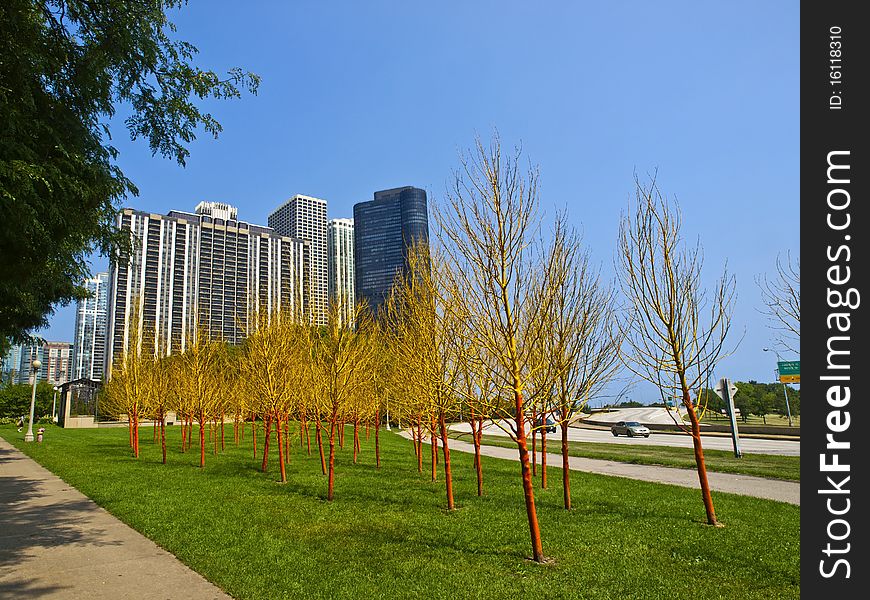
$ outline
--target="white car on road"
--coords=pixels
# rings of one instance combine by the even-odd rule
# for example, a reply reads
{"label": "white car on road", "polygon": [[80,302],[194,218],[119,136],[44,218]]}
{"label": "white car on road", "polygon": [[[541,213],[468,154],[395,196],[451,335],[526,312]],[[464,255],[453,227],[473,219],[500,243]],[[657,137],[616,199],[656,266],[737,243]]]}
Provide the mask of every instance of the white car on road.
{"label": "white car on road", "polygon": [[620,434],[624,434],[630,437],[641,436],[646,437],[650,437],[650,431],[647,427],[636,421],[619,421],[611,427],[612,436],[616,437]]}

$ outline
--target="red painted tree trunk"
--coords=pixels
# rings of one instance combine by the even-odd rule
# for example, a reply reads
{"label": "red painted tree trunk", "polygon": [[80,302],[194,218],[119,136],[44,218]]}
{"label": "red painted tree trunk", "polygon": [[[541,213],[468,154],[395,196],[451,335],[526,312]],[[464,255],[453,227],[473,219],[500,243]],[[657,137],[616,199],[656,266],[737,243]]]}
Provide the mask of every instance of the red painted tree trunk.
{"label": "red painted tree trunk", "polygon": [[264,444],[263,457],[261,467],[262,472],[267,472],[268,457],[270,442],[271,433],[272,415],[268,414],[266,416],[264,436]]}
{"label": "red painted tree trunk", "polygon": [[521,392],[515,392],[515,417],[517,432],[517,443],[521,468],[522,481],[532,548],[533,560],[541,563],[544,559],[540,530],[536,512],[533,483],[525,431],[525,416],[523,412],[523,398]]}
{"label": "red painted tree trunk", "polygon": [[200,413],[199,427],[200,449],[200,467],[204,469],[205,461],[205,429],[204,416]]}
{"label": "red painted tree trunk", "polygon": [[570,483],[570,478],[568,436],[568,427],[567,416],[563,415],[561,427],[562,433],[561,442],[563,489],[563,494],[564,506],[566,510],[571,510]]}
{"label": "red painted tree trunk", "polygon": [[545,489],[547,486],[547,471],[546,426],[546,419],[541,419],[544,423],[544,428],[542,428],[540,433],[541,439],[541,487]]}
{"label": "red painted tree trunk", "polygon": [[434,432],[434,417],[430,425],[431,429],[429,435],[430,435],[431,463],[431,481],[437,481],[437,438]]}
{"label": "red painted tree trunk", "polygon": [[321,462],[322,474],[326,475],[327,473],[326,465],[323,446],[322,439],[321,429],[322,429],[319,414],[315,422],[316,426],[316,439],[319,451],[320,461]]}
{"label": "red painted tree trunk", "polygon": [[257,457],[257,448],[256,415],[252,412],[252,430],[253,452],[253,456],[255,460]]}
{"label": "red painted tree trunk", "polygon": [[418,422],[417,431],[417,448],[418,468],[418,472],[422,473],[423,462],[423,458],[422,454],[423,448],[422,433],[421,426]]}
{"label": "red painted tree trunk", "polygon": [[376,464],[376,468],[380,468],[379,442],[380,415],[379,410],[376,411],[374,428],[375,430],[375,444]]}
{"label": "red painted tree trunk", "polygon": [[443,409],[439,414],[439,420],[443,452],[445,477],[447,500],[447,507],[449,511],[455,509],[454,502],[451,466],[450,459],[446,424]]}
{"label": "red painted tree trunk", "polygon": [[133,419],[133,427],[134,457],[137,458],[139,457],[139,417],[138,412],[134,412]]}
{"label": "red painted tree trunk", "polygon": [[327,500],[332,502],[334,495],[334,474],[335,452],[335,440],[336,434],[335,430],[336,426],[334,420],[330,423],[329,448],[328,482]]}
{"label": "red painted tree trunk", "polygon": [[238,447],[240,442],[240,434],[239,430],[240,416],[240,412],[238,408],[237,409],[234,418],[233,424],[234,440],[235,445]]}
{"label": "red painted tree trunk", "polygon": [[285,463],[288,464],[290,463],[291,455],[291,447],[292,441],[290,420],[288,415],[285,419],[285,442],[283,447],[284,449]]}
{"label": "red painted tree trunk", "polygon": [[307,452],[310,457],[311,454],[311,448],[310,431],[310,427],[307,421],[305,423],[305,428],[304,426],[307,448]]}
{"label": "red painted tree trunk", "polygon": [[532,475],[535,476],[537,475],[537,457],[536,434],[534,426],[536,419],[536,413],[533,409],[532,414],[532,427],[531,431],[532,447]]}
{"label": "red painted tree trunk", "polygon": [[345,425],[343,421],[338,423],[338,437],[339,445],[340,449],[343,449],[344,435],[345,429],[344,425]]}
{"label": "red painted tree trunk", "polygon": [[160,417],[160,431],[161,441],[162,459],[162,463],[166,465],[167,457],[166,443],[165,428],[165,417],[161,412]]}
{"label": "red painted tree trunk", "polygon": [[355,465],[357,462],[357,458],[359,450],[359,424],[358,419],[354,419],[353,430],[353,461]]}
{"label": "red painted tree trunk", "polygon": [[707,525],[718,525],[716,517],[707,476],[705,461],[701,442],[699,422],[692,402],[688,392],[684,392],[683,399],[688,411],[690,419],[694,453],[701,491],[706,513],[707,521]]}
{"label": "red painted tree trunk", "polygon": [[479,419],[476,427],[472,424],[472,435],[475,455],[474,456],[474,463],[477,479],[477,495],[482,497],[483,487],[482,462],[481,459],[481,447],[482,435],[483,419]]}
{"label": "red painted tree trunk", "polygon": [[281,483],[286,483],[286,472],[284,455],[282,448],[284,440],[283,440],[281,424],[281,419],[277,418],[275,422],[276,428],[276,434],[278,446],[279,465],[280,469]]}

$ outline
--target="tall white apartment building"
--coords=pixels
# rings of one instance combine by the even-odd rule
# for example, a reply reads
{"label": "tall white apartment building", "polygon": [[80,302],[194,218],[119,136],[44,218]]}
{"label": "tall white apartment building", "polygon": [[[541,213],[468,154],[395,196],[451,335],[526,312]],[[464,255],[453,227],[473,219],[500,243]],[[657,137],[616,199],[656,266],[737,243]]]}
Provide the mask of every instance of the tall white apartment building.
{"label": "tall white apartment building", "polygon": [[328,291],[329,305],[339,302],[341,307],[341,323],[352,326],[355,322],[354,315],[355,302],[354,255],[354,219],[339,218],[329,220],[327,228]]}
{"label": "tall white apartment building", "polygon": [[[213,207],[200,205],[201,215],[171,210],[167,216],[124,208],[118,218],[118,228],[130,232],[133,248],[130,256],[121,255],[113,262],[110,277],[109,316],[106,364],[107,373],[132,342],[131,333],[139,330],[148,347],[164,354],[182,352],[200,329],[214,338],[238,345],[249,332],[249,325],[257,311],[288,311],[300,315],[307,314],[309,243],[280,234],[269,228],[222,217],[236,214],[234,207],[216,212]],[[137,329],[131,321],[136,314],[140,321]]]}
{"label": "tall white apartment building", "polygon": [[309,243],[311,255],[309,267],[310,297],[311,315],[316,323],[325,325],[328,302],[327,232],[327,204],[325,200],[298,194],[293,196],[268,216],[268,224],[277,234],[303,240]]}
{"label": "tall white apartment building", "polygon": [[108,272],[102,272],[83,283],[90,294],[89,298],[79,301],[77,305],[75,329],[72,355],[71,380],[85,378],[95,380],[103,380],[108,316],[108,290],[109,276]]}

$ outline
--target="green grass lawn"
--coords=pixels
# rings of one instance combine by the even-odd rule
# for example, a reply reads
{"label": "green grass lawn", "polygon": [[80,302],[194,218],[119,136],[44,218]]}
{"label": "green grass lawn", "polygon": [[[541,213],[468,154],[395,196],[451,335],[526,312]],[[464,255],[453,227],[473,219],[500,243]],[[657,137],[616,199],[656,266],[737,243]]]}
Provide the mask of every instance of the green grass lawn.
{"label": "green grass lawn", "polygon": [[382,434],[382,470],[374,467],[373,440],[365,441],[358,465],[351,462],[351,435],[337,458],[335,502],[325,502],[326,484],[316,452],[309,457],[295,444],[286,485],[279,484],[276,463],[263,475],[246,439],[243,447],[208,456],[205,470],[198,469],[198,452],[179,454],[180,430],[169,429],[170,464],[160,465],[159,446],[152,445],[150,431],[143,428],[141,459],[131,458],[126,429],[64,430],[49,426],[44,444],[24,444],[14,427],[1,426],[0,434],[124,521],[139,530],[236,598],[471,598],[710,599],[799,598],[799,506],[720,493],[713,496],[723,528],[707,527],[699,491],[572,471],[573,511],[563,510],[560,469],[551,469],[552,488],[535,492],[545,553],[555,561],[544,566],[529,561],[530,543],[517,462],[483,458],[485,496],[478,499],[471,455],[452,452],[457,511],[446,513],[442,476],[433,484],[426,473],[418,474],[411,443],[395,434]]}
{"label": "green grass lawn", "polygon": [[[659,465],[695,469],[696,465],[692,449],[665,446],[616,444],[569,441],[569,455],[586,458],[599,459],[638,464]],[[757,454],[745,454],[739,459],[730,451],[704,449],[705,462],[709,471],[741,474],[788,480],[800,481],[800,457]],[[514,448],[516,444],[503,436],[493,435],[483,435],[482,444]],[[548,435],[548,453],[560,454],[561,450],[561,434],[558,430],[555,434]],[[450,436],[471,443],[471,433],[455,433]]]}
{"label": "green grass lawn", "polygon": [[[787,416],[775,414],[768,415],[764,418],[750,413],[745,420],[741,417],[737,418],[738,432],[741,425],[765,426],[774,427],[782,427],[785,434],[791,431]],[[712,411],[707,411],[702,419],[702,423],[709,423],[730,426],[730,421],[729,417]],[[800,428],[800,415],[792,416],[792,428]],[[688,418],[684,419],[688,422]]]}

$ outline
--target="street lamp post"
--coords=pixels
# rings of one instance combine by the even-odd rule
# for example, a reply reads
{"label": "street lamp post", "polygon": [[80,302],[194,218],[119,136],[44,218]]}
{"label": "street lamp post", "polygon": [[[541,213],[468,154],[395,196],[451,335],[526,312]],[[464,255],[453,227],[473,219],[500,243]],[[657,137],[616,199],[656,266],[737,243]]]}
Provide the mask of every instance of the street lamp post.
{"label": "street lamp post", "polygon": [[28,429],[23,440],[26,442],[31,442],[34,440],[33,427],[35,404],[35,400],[37,380],[37,374],[42,364],[40,360],[36,359],[31,362],[31,368],[33,380],[32,387],[32,394],[29,417]]}
{"label": "street lamp post", "polygon": [[53,389],[54,391],[52,407],[52,413],[51,411],[53,423],[57,421],[56,412],[56,402],[58,390],[61,389],[57,386],[54,386]]}
{"label": "street lamp post", "polygon": [[[787,412],[788,421],[790,428],[792,425],[792,420],[789,403],[788,399],[787,386],[785,382],[783,382],[784,395],[785,399],[785,404]],[[781,358],[777,351],[774,348],[774,352],[777,358],[778,362],[781,362]],[[778,381],[779,377],[779,371],[778,367],[775,371],[775,377]],[[763,348],[764,352],[770,351],[770,348]]]}

